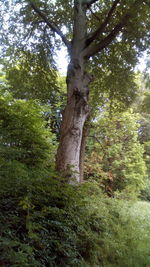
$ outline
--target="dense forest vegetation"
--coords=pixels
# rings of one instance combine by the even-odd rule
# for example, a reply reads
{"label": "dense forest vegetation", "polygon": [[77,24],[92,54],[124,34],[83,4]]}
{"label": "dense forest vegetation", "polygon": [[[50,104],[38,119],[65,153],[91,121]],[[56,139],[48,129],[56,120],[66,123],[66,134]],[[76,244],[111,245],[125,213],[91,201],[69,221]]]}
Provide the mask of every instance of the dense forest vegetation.
{"label": "dense forest vegetation", "polygon": [[[149,22],[150,6],[149,1],[135,0],[125,1],[113,0],[76,0],[72,1],[60,0],[52,1],[38,0],[4,1],[0,0],[1,12],[0,23],[1,40],[0,83],[0,241],[0,266],[37,267],[150,267],[150,121],[149,50]],[[66,78],[59,73],[56,57],[58,51],[64,44],[67,48],[69,63]],[[143,72],[137,71],[136,66],[144,52],[147,57],[147,65]]]}

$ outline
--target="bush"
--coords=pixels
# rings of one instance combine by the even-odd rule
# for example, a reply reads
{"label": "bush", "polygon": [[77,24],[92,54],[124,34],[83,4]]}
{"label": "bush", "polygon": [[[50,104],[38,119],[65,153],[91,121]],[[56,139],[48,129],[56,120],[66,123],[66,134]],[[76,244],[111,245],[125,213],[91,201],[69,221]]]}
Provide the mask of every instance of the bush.
{"label": "bush", "polygon": [[[75,266],[84,267],[88,266],[92,267],[99,266],[111,267],[124,266],[130,267],[135,266],[149,266],[150,262],[149,254],[150,234],[150,215],[148,203],[123,201],[115,199],[109,199],[102,194],[97,184],[88,183],[78,186],[67,185],[60,179],[53,174],[54,179],[50,178],[42,180],[35,180],[31,183],[18,187],[14,194],[15,195],[1,192],[1,197],[3,200],[1,203],[1,257],[0,266]],[[25,191],[25,185],[29,189]]]}

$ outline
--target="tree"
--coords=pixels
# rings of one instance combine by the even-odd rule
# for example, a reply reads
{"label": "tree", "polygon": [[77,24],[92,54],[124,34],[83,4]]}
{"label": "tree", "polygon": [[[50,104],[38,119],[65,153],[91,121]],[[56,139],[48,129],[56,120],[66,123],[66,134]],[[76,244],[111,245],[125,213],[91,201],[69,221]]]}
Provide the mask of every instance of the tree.
{"label": "tree", "polygon": [[142,87],[143,87],[134,106],[136,112],[138,112],[138,111],[140,107],[140,117],[139,124],[140,122],[140,127],[138,132],[139,138],[140,143],[144,145],[144,158],[147,168],[147,177],[145,189],[142,192],[141,198],[145,200],[150,200],[150,107],[150,86],[148,77],[142,77],[141,82],[142,80]]}
{"label": "tree", "polygon": [[58,94],[59,89],[57,83],[57,72],[52,67],[47,60],[46,56],[42,48],[41,48],[38,54],[34,54],[29,51],[23,51],[19,53],[19,57],[13,58],[13,62],[9,63],[7,60],[3,64],[3,68],[6,74],[6,79],[9,86],[8,86],[7,90],[13,93],[14,97],[18,99],[38,99],[42,103],[49,103],[52,107]]}
{"label": "tree", "polygon": [[59,137],[60,126],[62,114],[66,97],[66,90],[65,77],[61,76],[49,63],[43,50],[41,49],[38,54],[34,54],[29,51],[24,51],[19,53],[19,57],[14,57],[12,63],[6,60],[2,63],[3,75],[0,75],[2,86],[2,90],[9,92],[17,99],[31,100],[35,100],[39,102],[41,106],[46,104],[49,107],[44,113],[45,120],[47,121],[47,127],[50,127],[53,133],[54,133]]}
{"label": "tree", "polygon": [[[84,0],[65,1],[58,0],[53,3],[49,1],[35,1],[30,0],[26,1],[21,1],[21,13],[22,21],[17,15],[17,23],[21,21],[24,25],[24,29],[26,36],[30,41],[27,46],[31,49],[31,42],[34,46],[39,38],[39,41],[48,44],[47,39],[47,35],[51,39],[50,46],[45,48],[52,50],[53,44],[52,38],[54,38],[56,46],[61,40],[67,48],[70,62],[68,66],[67,77],[67,103],[63,115],[61,130],[60,141],[57,153],[57,167],[58,171],[67,174],[68,170],[72,169],[73,175],[80,182],[80,161],[83,149],[82,146],[84,137],[83,132],[84,126],[90,112],[89,105],[89,88],[90,84],[94,79],[89,67],[92,60],[98,58],[100,68],[103,68],[103,60],[100,61],[102,55],[103,59],[103,54],[109,56],[113,49],[126,51],[123,56],[122,68],[131,71],[137,60],[136,56],[147,48],[149,40],[148,35],[148,14],[149,2],[146,0],[138,0],[124,1],[116,0],[112,1]],[[12,41],[12,33],[16,31],[13,22],[10,27],[11,31],[10,37]],[[33,42],[33,36],[30,38],[34,31],[36,37]],[[4,34],[3,40],[8,40],[9,35],[6,39]],[[59,36],[59,39],[55,36]]]}
{"label": "tree", "polygon": [[43,114],[44,110],[36,101],[31,100],[27,101],[23,100],[17,100],[12,97],[12,95],[7,92],[3,93],[1,91],[0,102],[0,166],[1,170],[0,174],[1,180],[1,185],[3,184],[3,180],[5,185],[10,182],[10,186],[18,176],[20,184],[24,179],[24,184],[28,179],[33,180],[38,177],[43,178],[47,176],[54,165],[54,161],[53,160],[55,152],[55,137],[49,130],[45,128],[45,122],[43,118]]}
{"label": "tree", "polygon": [[138,138],[138,130],[140,125],[136,122],[139,120],[139,114],[134,114],[132,110],[128,110],[128,111],[120,113],[112,113],[111,115],[106,111],[98,118],[96,122],[93,122],[93,129],[91,129],[89,139],[89,151],[86,164],[86,171],[85,175],[88,178],[93,178],[98,181],[100,185],[109,196],[113,196],[117,191],[121,192],[125,192],[127,196],[131,194],[138,194],[143,189],[146,176],[146,167],[143,156],[144,152],[144,146],[139,143]]}

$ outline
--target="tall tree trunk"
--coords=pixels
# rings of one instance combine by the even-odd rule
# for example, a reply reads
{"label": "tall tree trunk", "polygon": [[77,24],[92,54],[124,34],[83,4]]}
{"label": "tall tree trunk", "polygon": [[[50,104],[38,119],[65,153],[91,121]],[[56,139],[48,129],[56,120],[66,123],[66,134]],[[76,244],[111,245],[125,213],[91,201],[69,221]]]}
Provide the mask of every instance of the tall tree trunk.
{"label": "tall tree trunk", "polygon": [[82,138],[84,125],[89,112],[88,103],[88,95],[89,93],[88,86],[92,78],[85,71],[85,61],[83,53],[86,43],[87,33],[86,20],[86,6],[83,4],[84,0],[75,0],[74,3],[75,6],[74,11],[74,21],[73,38],[71,46],[70,58],[71,58],[67,73],[67,104],[63,115],[63,119],[61,129],[60,142],[57,153],[57,160],[56,162],[58,171],[66,175],[70,175],[70,169],[72,173],[71,176],[75,178],[79,183],[80,179],[80,155]]}
{"label": "tall tree trunk", "polygon": [[80,179],[80,161],[81,147],[83,135],[83,128],[87,117],[89,113],[88,102],[88,85],[90,81],[90,76],[86,73],[84,73],[83,68],[84,64],[83,59],[79,61],[76,60],[70,63],[68,69],[67,79],[68,95],[67,104],[63,115],[63,119],[61,127],[61,131],[60,142],[57,153],[57,167],[58,171],[66,175],[69,175],[71,170],[71,177],[74,177],[79,183]]}

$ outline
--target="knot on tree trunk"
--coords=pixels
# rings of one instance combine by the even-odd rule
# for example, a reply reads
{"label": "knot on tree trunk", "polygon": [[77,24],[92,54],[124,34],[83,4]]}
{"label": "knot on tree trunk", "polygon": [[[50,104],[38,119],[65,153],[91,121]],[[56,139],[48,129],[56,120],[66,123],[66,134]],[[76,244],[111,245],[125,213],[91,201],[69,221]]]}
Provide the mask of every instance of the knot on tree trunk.
{"label": "knot on tree trunk", "polygon": [[83,78],[83,82],[85,85],[86,86],[87,86],[94,81],[94,75],[90,74],[91,73],[84,72]]}
{"label": "knot on tree trunk", "polygon": [[77,109],[75,110],[77,110],[77,114],[80,115],[82,113],[86,114],[86,116],[89,112],[88,102],[89,88],[87,87],[83,88],[83,90],[82,91],[75,87],[73,90],[73,95],[75,98],[76,103],[75,105]]}
{"label": "knot on tree trunk", "polygon": [[79,128],[74,126],[71,130],[70,128],[70,132],[72,135],[79,136],[80,136],[81,132]]}

